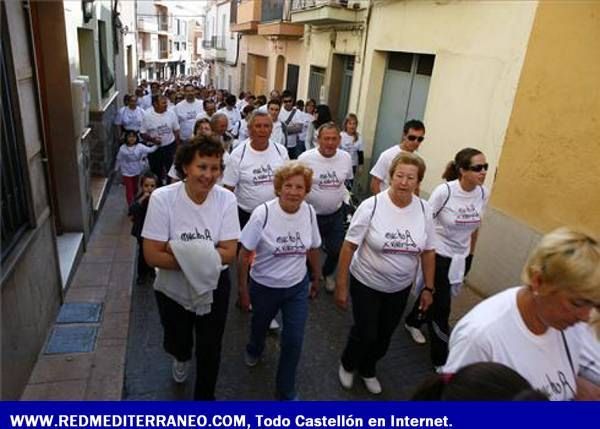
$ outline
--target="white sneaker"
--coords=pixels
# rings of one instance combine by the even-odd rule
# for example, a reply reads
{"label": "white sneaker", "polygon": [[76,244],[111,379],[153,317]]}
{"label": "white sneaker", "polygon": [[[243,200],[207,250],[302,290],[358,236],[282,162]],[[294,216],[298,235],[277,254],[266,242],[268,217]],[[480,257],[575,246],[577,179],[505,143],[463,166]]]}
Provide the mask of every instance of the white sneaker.
{"label": "white sneaker", "polygon": [[332,293],[335,291],[336,285],[336,281],[334,276],[333,275],[331,276],[326,276],[325,279],[325,288],[327,292]]}
{"label": "white sneaker", "polygon": [[172,371],[172,375],[173,379],[176,383],[184,383],[188,376],[189,365],[189,361],[181,362],[176,359],[173,359]]}
{"label": "white sneaker", "polygon": [[414,342],[418,344],[424,344],[426,343],[426,339],[422,332],[417,328],[411,326],[405,323],[404,327],[410,334]]}
{"label": "white sneaker", "polygon": [[365,386],[370,393],[375,394],[379,394],[382,392],[382,388],[380,383],[376,377],[370,377],[368,378],[362,377]]}
{"label": "white sneaker", "polygon": [[342,364],[339,365],[338,373],[338,377],[341,384],[345,389],[351,389],[353,385],[354,379],[354,374],[355,373],[346,371]]}
{"label": "white sneaker", "polygon": [[269,326],[269,330],[273,330],[271,331],[277,330],[281,327],[280,326],[276,319],[272,319]]}

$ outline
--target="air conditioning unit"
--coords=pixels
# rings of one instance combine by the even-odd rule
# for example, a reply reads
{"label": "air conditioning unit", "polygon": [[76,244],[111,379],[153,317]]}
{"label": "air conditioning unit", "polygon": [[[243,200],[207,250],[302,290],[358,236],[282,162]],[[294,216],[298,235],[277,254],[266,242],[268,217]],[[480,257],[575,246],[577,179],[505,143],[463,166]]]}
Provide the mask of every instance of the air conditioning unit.
{"label": "air conditioning unit", "polygon": [[89,91],[89,76],[79,76],[72,81],[72,97],[73,113],[75,133],[75,137],[79,138],[87,127],[89,123],[90,94]]}

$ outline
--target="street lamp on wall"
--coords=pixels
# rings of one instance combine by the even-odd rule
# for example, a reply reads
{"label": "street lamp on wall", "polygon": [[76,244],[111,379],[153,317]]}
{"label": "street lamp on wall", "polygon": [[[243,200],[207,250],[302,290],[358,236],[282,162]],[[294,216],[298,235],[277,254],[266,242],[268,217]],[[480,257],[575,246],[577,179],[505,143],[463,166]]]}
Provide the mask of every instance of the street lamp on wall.
{"label": "street lamp on wall", "polygon": [[84,23],[88,23],[93,17],[93,6],[94,0],[82,0],[82,7],[83,17]]}

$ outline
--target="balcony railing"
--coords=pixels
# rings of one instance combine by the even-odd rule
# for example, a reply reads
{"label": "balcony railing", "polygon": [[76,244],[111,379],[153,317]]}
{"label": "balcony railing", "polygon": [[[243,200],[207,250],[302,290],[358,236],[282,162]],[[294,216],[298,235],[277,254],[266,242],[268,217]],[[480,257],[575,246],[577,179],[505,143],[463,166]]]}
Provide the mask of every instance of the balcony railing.
{"label": "balcony railing", "polygon": [[169,57],[168,49],[161,49],[160,52],[160,59],[168,59]]}
{"label": "balcony railing", "polygon": [[293,0],[291,9],[292,11],[303,10],[307,9],[326,5],[327,6],[336,6],[347,7],[348,0]]}
{"label": "balcony railing", "polygon": [[263,0],[261,6],[261,22],[267,22],[280,20],[284,19],[284,6],[286,2],[278,0]]}
{"label": "balcony railing", "polygon": [[163,31],[168,32],[169,30],[169,26],[168,17],[159,16],[159,20],[158,18],[159,24],[159,31]]}
{"label": "balcony railing", "polygon": [[206,49],[210,49],[215,47],[214,44],[214,39],[204,39],[206,40],[202,40],[202,48]]}

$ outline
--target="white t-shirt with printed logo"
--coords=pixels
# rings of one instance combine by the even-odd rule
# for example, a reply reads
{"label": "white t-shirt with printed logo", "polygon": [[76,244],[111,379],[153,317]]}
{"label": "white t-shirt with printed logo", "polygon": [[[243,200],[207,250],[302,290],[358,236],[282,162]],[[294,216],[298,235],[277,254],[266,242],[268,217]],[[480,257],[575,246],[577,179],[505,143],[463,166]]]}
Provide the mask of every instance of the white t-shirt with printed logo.
{"label": "white t-shirt with printed logo", "polygon": [[279,199],[276,198],[258,206],[253,212],[241,235],[240,242],[247,250],[256,251],[256,256],[250,272],[252,279],[262,285],[273,288],[289,288],[300,282],[305,276],[307,272],[307,251],[320,247],[321,239],[314,210],[306,202],[302,203],[298,211],[292,214],[287,213],[280,207]]}
{"label": "white t-shirt with printed logo", "polygon": [[133,110],[128,107],[129,106],[125,106],[120,109],[118,114],[115,120],[115,125],[120,125],[126,130],[130,130],[139,131],[141,127],[142,122],[144,115],[144,110],[137,106]]}
{"label": "white t-shirt with printed logo", "polygon": [[196,118],[203,110],[202,101],[195,100],[191,103],[186,100],[183,100],[175,106],[174,111],[178,119],[181,130],[181,138],[184,140],[189,140],[193,134],[193,129],[196,122]]}
{"label": "white t-shirt with printed logo", "polygon": [[[216,245],[221,241],[236,240],[240,238],[240,227],[235,196],[230,191],[218,186],[213,186],[203,204],[197,204],[192,201],[185,190],[185,182],[178,182],[158,189],[151,194],[147,213],[142,232],[142,238],[164,242],[173,241],[210,240]],[[186,308],[193,308],[188,284],[182,271],[160,269],[154,288],[162,292]]]}
{"label": "white t-shirt with printed logo", "polygon": [[489,199],[489,191],[484,187],[477,186],[473,191],[467,192],[463,190],[458,180],[454,180],[437,186],[433,191],[428,201],[434,214],[438,214],[435,221],[439,242],[435,252],[450,259],[454,256],[467,256],[470,250],[471,238],[472,233],[480,227],[482,217]]}
{"label": "white t-shirt with printed logo", "polygon": [[159,138],[161,141],[161,147],[167,146],[175,141],[174,131],[179,131],[180,129],[179,123],[174,112],[168,110],[162,113],[158,113],[152,108],[145,112],[140,131],[144,134],[147,134],[154,138]]}
{"label": "white t-shirt with printed logo", "polygon": [[[391,166],[392,162],[400,153],[405,152],[401,149],[399,145],[395,145],[381,153],[376,163],[370,171],[370,175],[371,175],[384,182],[381,186],[381,191],[389,187],[389,170]],[[413,154],[420,156],[421,155],[415,152]]]}
{"label": "white t-shirt with printed logo", "polygon": [[454,373],[464,366],[478,362],[494,362],[503,364],[516,371],[531,383],[533,387],[547,394],[551,400],[569,400],[574,398],[576,391],[575,373],[579,373],[583,348],[582,341],[586,324],[580,323],[563,331],[567,342],[573,365],[574,372],[569,361],[568,354],[560,332],[550,327],[543,335],[536,335],[527,328],[517,307],[517,294],[521,287],[514,287],[499,293],[483,301],[476,306],[459,321],[450,336],[448,361],[442,370],[447,373]]}
{"label": "white t-shirt with printed logo", "polygon": [[362,283],[378,291],[389,293],[397,292],[411,286],[416,276],[421,253],[426,250],[434,250],[436,246],[436,236],[431,210],[427,202],[414,195],[409,206],[400,209],[391,200],[386,190],[363,201],[352,218],[345,240],[358,246],[350,265],[350,273]]}
{"label": "white t-shirt with printed logo", "polygon": [[327,215],[336,212],[342,205],[346,192],[344,182],[353,178],[352,163],[349,153],[339,150],[337,150],[335,155],[329,158],[324,157],[317,148],[306,151],[299,156],[298,161],[302,162],[313,170],[313,178],[311,191],[307,196],[307,200],[315,209],[317,215]]}
{"label": "white t-shirt with printed logo", "polygon": [[364,151],[363,146],[363,141],[362,136],[359,135],[355,142],[355,136],[348,135],[344,130],[340,134],[341,140],[340,149],[341,149],[347,152],[351,155],[352,163],[353,166],[358,166],[359,162],[358,156],[358,152]]}
{"label": "white t-shirt with printed logo", "polygon": [[275,170],[289,159],[287,151],[282,145],[271,142],[264,151],[258,151],[252,148],[250,140],[234,149],[226,165],[223,180],[223,185],[234,187],[239,207],[250,213],[259,205],[274,198],[275,194],[273,181]]}
{"label": "white t-shirt with printed logo", "polygon": [[239,110],[235,107],[230,110],[226,107],[217,110],[217,113],[222,113],[226,115],[228,119],[228,125],[227,129],[230,133],[235,134],[239,126],[239,122],[242,120],[241,115]]}

